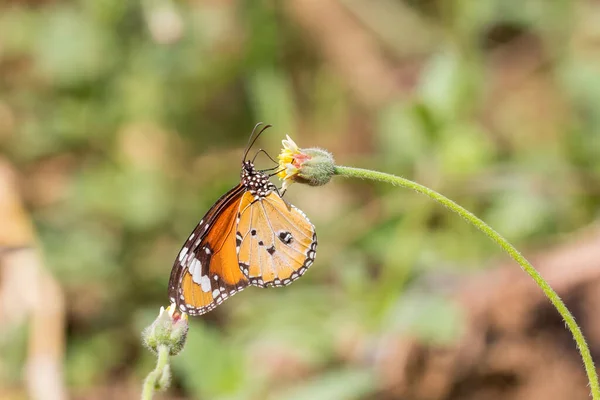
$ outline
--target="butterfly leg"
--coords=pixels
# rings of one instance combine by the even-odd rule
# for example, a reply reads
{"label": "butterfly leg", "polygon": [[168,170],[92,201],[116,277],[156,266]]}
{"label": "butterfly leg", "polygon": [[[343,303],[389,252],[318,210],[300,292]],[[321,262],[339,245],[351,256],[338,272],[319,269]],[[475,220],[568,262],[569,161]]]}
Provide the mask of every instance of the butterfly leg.
{"label": "butterfly leg", "polygon": [[252,160],[253,165],[255,161],[259,154],[264,153],[273,163],[278,164],[274,167],[269,169],[263,170],[261,171],[270,171],[276,169],[279,164],[276,160],[271,157],[265,150],[261,148],[257,151]]}

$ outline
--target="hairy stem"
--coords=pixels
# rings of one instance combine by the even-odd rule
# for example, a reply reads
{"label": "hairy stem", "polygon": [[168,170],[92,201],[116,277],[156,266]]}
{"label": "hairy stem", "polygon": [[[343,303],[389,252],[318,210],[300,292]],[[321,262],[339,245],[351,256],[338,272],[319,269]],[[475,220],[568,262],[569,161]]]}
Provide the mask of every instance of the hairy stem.
{"label": "hairy stem", "polygon": [[159,345],[157,350],[158,354],[157,364],[154,370],[149,373],[146,378],[143,385],[141,399],[144,400],[151,400],[153,396],[154,392],[164,390],[168,387],[170,379],[169,355],[170,351],[168,346],[164,345]]}
{"label": "hairy stem", "polygon": [[563,318],[575,341],[581,355],[589,382],[593,400],[600,400],[600,386],[592,357],[582,332],[571,313],[557,294],[520,252],[503,237],[483,221],[467,210],[448,198],[424,186],[409,180],[386,173],[350,167],[335,166],[335,174],[342,177],[366,179],[383,182],[411,189],[427,196],[459,215],[477,228],[496,243],[510,255],[535,282],[541,289]]}

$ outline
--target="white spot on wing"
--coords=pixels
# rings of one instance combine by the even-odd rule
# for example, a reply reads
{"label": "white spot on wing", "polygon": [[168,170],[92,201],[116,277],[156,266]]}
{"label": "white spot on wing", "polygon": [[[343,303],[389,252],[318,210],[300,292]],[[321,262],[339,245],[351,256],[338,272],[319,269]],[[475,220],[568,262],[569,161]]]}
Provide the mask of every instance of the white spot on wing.
{"label": "white spot on wing", "polygon": [[197,274],[201,274],[201,264],[199,260],[195,258],[194,257],[188,268],[189,269],[189,273],[193,275],[193,279],[196,283],[200,283],[197,280]]}
{"label": "white spot on wing", "polygon": [[217,298],[219,296],[220,292],[218,289],[214,289],[216,290],[213,290],[212,294],[213,298]]}
{"label": "white spot on wing", "polygon": [[203,275],[200,279],[200,283],[202,291],[205,292],[209,292],[211,288],[210,280],[207,275]]}
{"label": "white spot on wing", "polygon": [[202,284],[201,283],[203,277],[202,272],[202,268],[198,266],[199,267],[196,267],[192,276],[193,281],[198,284]]}
{"label": "white spot on wing", "polygon": [[183,247],[181,251],[180,250],[179,258],[178,258],[181,263],[183,259],[186,255],[189,249],[187,248],[189,247]]}

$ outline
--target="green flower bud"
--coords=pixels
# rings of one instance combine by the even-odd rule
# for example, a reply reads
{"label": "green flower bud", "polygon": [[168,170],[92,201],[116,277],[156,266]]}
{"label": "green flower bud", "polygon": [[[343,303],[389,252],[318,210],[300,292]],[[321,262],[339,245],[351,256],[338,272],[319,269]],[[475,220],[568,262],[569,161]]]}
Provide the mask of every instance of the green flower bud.
{"label": "green flower bud", "polygon": [[157,354],[159,346],[165,346],[169,348],[169,354],[172,356],[177,355],[184,347],[189,326],[187,314],[176,312],[176,306],[172,305],[166,310],[162,307],[156,320],[148,327],[143,331],[142,336],[144,344],[153,352]]}
{"label": "green flower bud", "polygon": [[325,150],[317,148],[300,149],[288,135],[286,139],[282,141],[283,148],[278,157],[280,170],[278,175],[283,181],[283,189],[286,190],[290,183],[296,182],[306,184],[313,186],[319,186],[328,183],[331,178],[334,174],[335,168],[333,157],[330,153]]}
{"label": "green flower bud", "polygon": [[329,182],[334,173],[334,163],[333,156],[325,150],[317,148],[310,148],[308,149],[302,149],[303,153],[310,157],[302,163],[298,171],[295,181],[299,183],[304,183],[313,186],[320,186]]}

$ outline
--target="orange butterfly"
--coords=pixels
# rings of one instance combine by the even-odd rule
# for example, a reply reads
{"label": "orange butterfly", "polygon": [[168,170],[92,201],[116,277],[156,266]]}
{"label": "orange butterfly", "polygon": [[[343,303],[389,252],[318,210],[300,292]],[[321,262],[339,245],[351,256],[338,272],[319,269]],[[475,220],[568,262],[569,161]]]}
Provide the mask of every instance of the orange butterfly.
{"label": "orange butterfly", "polygon": [[[169,282],[169,298],[181,311],[190,315],[201,315],[211,310],[228,298],[250,285],[261,287],[285,286],[302,276],[314,262],[317,243],[315,228],[303,212],[285,201],[264,170],[257,170],[252,162],[246,158],[250,149],[256,140],[270,125],[266,125],[248,145],[243,157],[240,183],[224,195],[212,206],[193,231],[185,243],[174,263]],[[262,124],[257,124],[251,135],[251,140],[257,127]]]}

